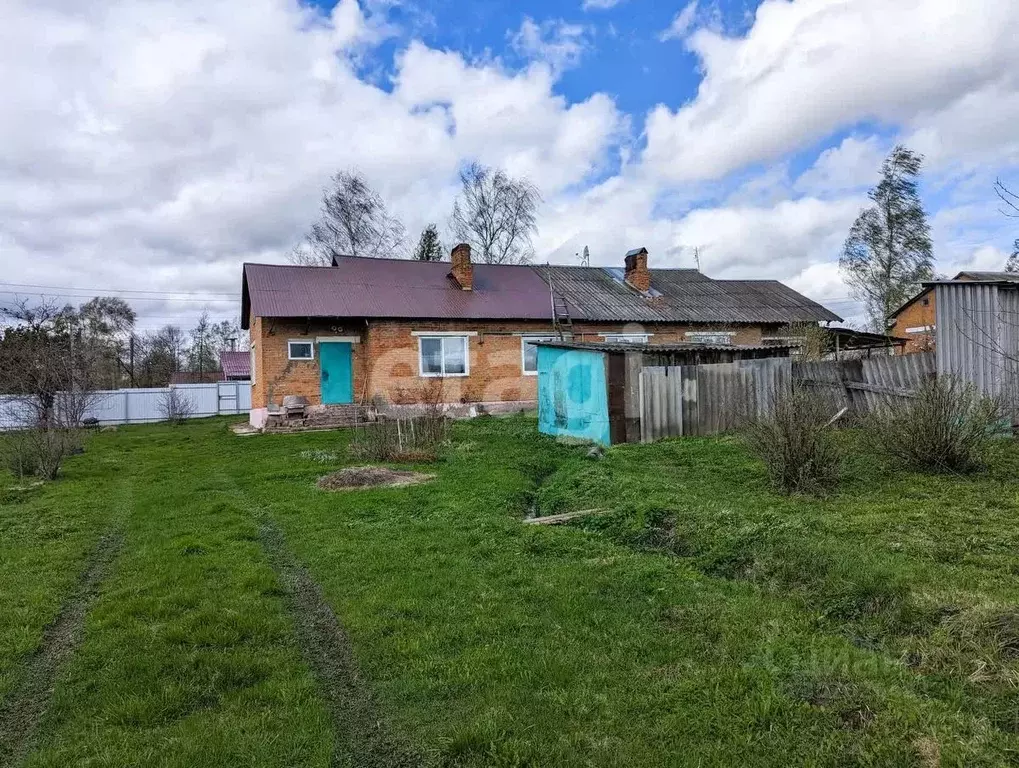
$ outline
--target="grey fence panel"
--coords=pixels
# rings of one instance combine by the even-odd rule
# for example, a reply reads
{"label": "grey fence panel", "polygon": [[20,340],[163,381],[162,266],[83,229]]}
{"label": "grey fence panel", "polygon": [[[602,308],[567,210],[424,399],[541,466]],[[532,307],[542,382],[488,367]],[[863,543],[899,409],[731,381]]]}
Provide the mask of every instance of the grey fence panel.
{"label": "grey fence panel", "polygon": [[709,435],[734,429],[745,418],[763,415],[769,412],[774,403],[774,393],[788,387],[791,377],[789,359],[773,358],[729,363],[694,366],[650,367],[641,371],[641,439],[646,442],[664,438],[688,435]]}
{"label": "grey fence panel", "polygon": [[936,361],[934,353],[920,353],[911,355],[887,356],[839,361],[798,362],[793,365],[793,378],[798,385],[808,388],[828,401],[828,407],[834,413],[844,407],[859,416],[890,406],[909,396],[925,381],[935,376]]}
{"label": "grey fence panel", "polygon": [[[184,385],[162,388],[144,388],[100,391],[93,393],[92,401],[84,414],[84,418],[96,418],[102,425],[145,423],[161,421],[164,417],[162,405],[165,395],[172,390],[183,393],[193,407],[193,417],[247,413],[251,408],[251,382],[220,382],[207,384]],[[34,410],[17,396],[0,395],[0,430],[22,428],[31,424],[34,416]],[[58,394],[57,405],[59,409],[60,398]]]}

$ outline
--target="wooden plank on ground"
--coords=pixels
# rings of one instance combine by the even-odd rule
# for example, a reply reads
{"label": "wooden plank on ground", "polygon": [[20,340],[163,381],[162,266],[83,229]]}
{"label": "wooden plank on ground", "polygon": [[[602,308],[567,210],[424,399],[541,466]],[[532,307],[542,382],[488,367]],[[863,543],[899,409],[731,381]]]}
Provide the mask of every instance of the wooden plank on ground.
{"label": "wooden plank on ground", "polygon": [[583,517],[598,514],[604,514],[610,511],[606,509],[588,509],[583,510],[542,517],[526,518],[522,521],[526,524],[539,525],[556,525]]}

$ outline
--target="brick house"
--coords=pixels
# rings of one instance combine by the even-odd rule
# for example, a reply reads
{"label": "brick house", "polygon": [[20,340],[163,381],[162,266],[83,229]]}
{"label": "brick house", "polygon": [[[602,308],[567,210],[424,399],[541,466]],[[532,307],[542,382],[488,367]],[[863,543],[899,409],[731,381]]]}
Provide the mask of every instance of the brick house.
{"label": "brick house", "polygon": [[242,327],[250,331],[252,390],[251,423],[260,427],[285,395],[299,395],[315,407],[373,404],[385,410],[437,400],[453,407],[479,403],[491,411],[534,407],[537,395],[535,347],[530,342],[564,335],[578,341],[760,345],[786,342],[797,325],[839,319],[836,315],[777,281],[713,280],[694,269],[649,269],[646,249],[631,250],[619,268],[472,264],[469,245],[458,245],[447,262],[337,257],[332,266],[243,265]]}
{"label": "brick house", "polygon": [[[922,290],[893,312],[888,319],[888,333],[907,339],[907,343],[900,348],[900,354],[908,354],[933,350],[936,327],[935,289],[931,286],[925,286]],[[983,282],[1019,281],[1019,274],[1006,272],[964,271],[957,274],[952,281]]]}

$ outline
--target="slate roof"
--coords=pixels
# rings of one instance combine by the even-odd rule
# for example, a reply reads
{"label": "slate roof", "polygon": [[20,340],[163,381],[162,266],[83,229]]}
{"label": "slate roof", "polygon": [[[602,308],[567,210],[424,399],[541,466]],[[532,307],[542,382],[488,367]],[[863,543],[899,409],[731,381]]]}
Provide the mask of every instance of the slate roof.
{"label": "slate roof", "polygon": [[340,257],[329,267],[244,264],[241,324],[247,328],[250,313],[264,317],[324,317],[521,320],[549,320],[551,312],[549,276],[556,294],[564,299],[574,320],[634,322],[777,323],[841,320],[835,314],[776,280],[713,280],[694,269],[651,269],[651,290],[645,295],[623,282],[623,268],[474,264],[473,291],[462,291],[449,276],[449,263]]}

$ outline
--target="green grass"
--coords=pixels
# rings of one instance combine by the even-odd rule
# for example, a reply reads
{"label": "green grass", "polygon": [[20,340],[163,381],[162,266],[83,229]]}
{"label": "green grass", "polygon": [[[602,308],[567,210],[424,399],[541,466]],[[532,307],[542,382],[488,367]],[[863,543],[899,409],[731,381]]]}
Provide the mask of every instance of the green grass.
{"label": "green grass", "polygon": [[[124,542],[86,617],[81,643],[64,666],[26,761],[28,765],[317,766],[359,764],[357,732],[366,720],[333,714],[305,632],[264,544],[265,525],[279,531],[349,635],[360,687],[389,732],[429,764],[466,766],[767,765],[936,765],[1001,765],[1019,760],[1019,446],[998,444],[989,473],[971,478],[906,475],[867,458],[846,435],[852,457],[841,491],[827,499],[777,496],[768,489],[764,471],[733,439],[697,439],[612,448],[601,461],[537,435],[533,419],[462,422],[439,463],[414,467],[438,476],[425,486],[340,493],[322,492],[313,483],[345,458],[345,432],[235,438],[222,420],[133,428],[97,436],[55,484],[0,497],[0,699],[16,689],[30,655],[66,600],[100,535],[117,529]],[[520,525],[525,512],[551,513],[595,507],[612,511],[562,528]],[[340,461],[322,464],[313,451],[335,452]]]}

